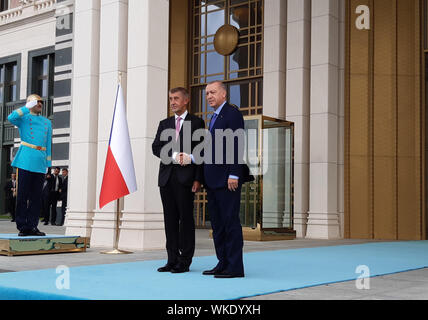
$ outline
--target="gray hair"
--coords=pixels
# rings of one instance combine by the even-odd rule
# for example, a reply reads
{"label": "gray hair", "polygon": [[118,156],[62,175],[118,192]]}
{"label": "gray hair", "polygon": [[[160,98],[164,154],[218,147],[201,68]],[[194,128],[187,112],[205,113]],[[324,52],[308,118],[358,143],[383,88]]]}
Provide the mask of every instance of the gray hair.
{"label": "gray hair", "polygon": [[209,85],[217,84],[226,92],[227,92],[227,88],[225,84],[221,81],[220,80],[217,80],[210,82],[206,85],[208,86]]}

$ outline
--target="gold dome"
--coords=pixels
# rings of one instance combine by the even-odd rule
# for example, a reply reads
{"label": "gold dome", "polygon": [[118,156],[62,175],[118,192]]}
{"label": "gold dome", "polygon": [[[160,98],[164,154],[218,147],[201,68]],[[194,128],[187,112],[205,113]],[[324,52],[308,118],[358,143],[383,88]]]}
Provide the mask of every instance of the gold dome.
{"label": "gold dome", "polygon": [[233,53],[236,49],[238,44],[239,38],[239,32],[237,28],[231,25],[227,24],[219,28],[216,33],[214,40],[214,46],[216,51],[223,56],[227,56]]}

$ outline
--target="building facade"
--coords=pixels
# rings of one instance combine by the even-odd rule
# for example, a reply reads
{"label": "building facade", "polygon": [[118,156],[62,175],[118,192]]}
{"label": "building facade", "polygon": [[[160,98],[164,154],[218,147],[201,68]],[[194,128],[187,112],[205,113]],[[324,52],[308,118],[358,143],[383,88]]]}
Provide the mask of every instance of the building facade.
{"label": "building facade", "polygon": [[[70,122],[71,102],[71,78],[72,62],[71,58],[72,46],[73,1],[36,1],[2,0],[0,16],[0,139],[1,146],[0,153],[1,162],[0,171],[2,187],[12,171],[10,165],[20,143],[17,130],[7,120],[7,116],[16,108],[25,104],[26,97],[32,93],[38,93],[44,100],[44,107],[43,114],[53,120],[53,166],[69,167]],[[2,194],[0,205],[0,212],[4,211],[4,199]]]}
{"label": "building facade", "polygon": [[[128,120],[139,191],[121,200],[120,247],[131,250],[164,248],[163,213],[157,185],[158,160],[152,155],[151,146],[159,121],[168,116],[168,88],[184,85],[191,93],[191,111],[208,121],[211,112],[204,100],[204,85],[211,80],[225,80],[230,101],[238,106],[246,117],[259,114],[293,122],[295,126],[294,175],[294,227],[298,237],[320,239],[349,238],[382,239],[425,239],[427,226],[425,196],[426,185],[425,126],[425,1],[354,0],[67,0],[3,1],[0,16],[0,69],[7,76],[0,84],[2,114],[0,135],[2,143],[1,174],[4,182],[13,152],[19,141],[5,120],[8,110],[20,105],[29,92],[36,91],[49,101],[46,113],[54,122],[54,165],[70,166],[70,183],[66,221],[67,234],[90,236],[92,246],[113,246],[115,230],[115,203],[100,209],[98,204],[118,80],[120,73],[126,97]],[[232,54],[224,56],[217,53],[213,45],[215,32],[226,23],[239,30],[239,45]],[[201,192],[196,199],[197,215],[204,210],[205,195]],[[205,218],[197,216],[198,225],[207,226]]]}

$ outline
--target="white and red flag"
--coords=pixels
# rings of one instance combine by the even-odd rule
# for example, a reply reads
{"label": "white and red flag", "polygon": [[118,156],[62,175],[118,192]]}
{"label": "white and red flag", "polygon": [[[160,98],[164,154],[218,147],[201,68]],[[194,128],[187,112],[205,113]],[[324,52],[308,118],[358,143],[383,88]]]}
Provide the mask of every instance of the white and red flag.
{"label": "white and red flag", "polygon": [[137,186],[131,146],[127,121],[123,91],[120,83],[118,86],[115,106],[110,137],[101,189],[99,201],[100,209],[109,203],[134,192],[137,190]]}

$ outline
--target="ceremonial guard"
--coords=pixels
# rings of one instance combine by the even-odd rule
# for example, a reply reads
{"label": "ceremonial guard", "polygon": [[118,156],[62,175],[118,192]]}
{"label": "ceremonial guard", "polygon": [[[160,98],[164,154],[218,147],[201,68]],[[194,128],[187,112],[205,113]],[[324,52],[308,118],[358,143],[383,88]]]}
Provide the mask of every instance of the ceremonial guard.
{"label": "ceremonial guard", "polygon": [[19,236],[45,236],[45,233],[39,231],[38,228],[39,217],[41,208],[43,183],[48,169],[51,165],[51,154],[52,126],[50,121],[41,115],[43,104],[41,97],[37,95],[29,95],[26,106],[16,110],[8,116],[8,120],[19,129],[21,144],[12,164],[17,170],[18,189],[17,194],[16,221],[19,232]]}

